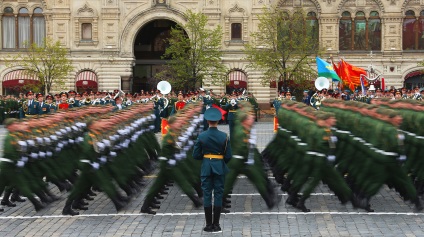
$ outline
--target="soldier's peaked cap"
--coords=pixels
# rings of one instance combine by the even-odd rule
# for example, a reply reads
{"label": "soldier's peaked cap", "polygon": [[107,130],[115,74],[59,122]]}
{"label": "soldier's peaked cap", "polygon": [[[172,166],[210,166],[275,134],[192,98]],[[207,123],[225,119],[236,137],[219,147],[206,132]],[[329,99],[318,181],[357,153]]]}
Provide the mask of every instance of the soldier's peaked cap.
{"label": "soldier's peaked cap", "polygon": [[207,109],[204,114],[204,118],[209,121],[219,121],[221,119],[222,115],[220,111],[218,109],[214,108],[209,108],[211,109]]}

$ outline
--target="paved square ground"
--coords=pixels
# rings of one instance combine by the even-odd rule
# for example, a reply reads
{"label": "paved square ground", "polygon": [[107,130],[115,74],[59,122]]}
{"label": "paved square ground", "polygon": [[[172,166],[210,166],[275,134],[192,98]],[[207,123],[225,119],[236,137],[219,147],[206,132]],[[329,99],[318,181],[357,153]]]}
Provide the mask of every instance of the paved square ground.
{"label": "paved square ground", "polygon": [[[404,202],[396,192],[385,188],[370,201],[376,212],[372,213],[353,209],[351,204],[341,205],[336,197],[323,184],[319,187],[307,202],[306,206],[311,209],[311,213],[303,213],[285,204],[286,195],[282,193],[282,201],[275,209],[269,210],[251,183],[244,177],[239,177],[233,192],[231,213],[222,216],[221,225],[224,232],[217,234],[203,233],[204,219],[203,210],[194,208],[191,202],[179,189],[176,185],[170,187],[169,194],[165,196],[156,216],[138,213],[150,184],[154,178],[153,174],[147,181],[147,186],[136,196],[132,200],[125,209],[117,213],[109,199],[102,194],[97,195],[94,201],[90,201],[89,210],[80,212],[80,216],[62,216],[61,211],[68,193],[59,193],[56,187],[51,186],[52,191],[64,198],[37,213],[28,201],[12,208],[6,207],[4,212],[0,213],[0,236],[159,236],[335,236],[424,236],[424,213],[414,213],[412,204]],[[272,123],[257,123],[256,127],[258,136],[258,147],[261,151],[273,137]],[[220,125],[219,129],[228,131],[228,126]],[[0,133],[4,138],[5,130],[0,128]]]}

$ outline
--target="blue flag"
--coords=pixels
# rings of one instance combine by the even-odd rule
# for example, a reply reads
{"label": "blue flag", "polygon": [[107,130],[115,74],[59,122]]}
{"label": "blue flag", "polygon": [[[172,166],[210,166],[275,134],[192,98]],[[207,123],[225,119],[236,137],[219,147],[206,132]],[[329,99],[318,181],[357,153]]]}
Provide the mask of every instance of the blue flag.
{"label": "blue flag", "polygon": [[320,76],[328,78],[332,78],[332,79],[337,81],[341,81],[340,77],[337,74],[334,69],[332,65],[331,65],[325,61],[318,57],[316,57],[316,60],[318,72],[318,76]]}

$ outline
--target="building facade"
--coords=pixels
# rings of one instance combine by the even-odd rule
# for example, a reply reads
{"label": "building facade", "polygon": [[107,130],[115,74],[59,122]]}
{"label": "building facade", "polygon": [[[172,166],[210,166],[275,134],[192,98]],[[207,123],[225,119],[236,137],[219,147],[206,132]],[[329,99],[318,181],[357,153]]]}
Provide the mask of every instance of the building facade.
{"label": "building facade", "polygon": [[[210,28],[221,24],[223,31],[222,47],[224,54],[222,61],[227,67],[231,88],[245,88],[254,94],[260,103],[267,103],[276,96],[277,86],[260,84],[261,72],[249,69],[243,53],[243,45],[250,40],[250,33],[257,30],[258,16],[264,8],[276,4],[290,12],[300,7],[317,23],[319,39],[325,50],[325,58],[333,57],[336,61],[341,58],[356,66],[366,68],[371,64],[385,79],[387,87],[417,86],[424,87],[424,68],[417,64],[424,59],[424,0],[287,0],[283,1],[271,0],[2,0],[0,4],[0,58],[25,49],[23,42],[41,42],[44,37],[50,37],[61,42],[62,46],[68,48],[75,69],[68,81],[66,89],[110,91],[117,89],[136,92],[150,89],[155,86],[154,76],[165,62],[161,57],[166,47],[163,39],[169,36],[169,31],[172,26],[185,23],[184,12],[189,9],[208,15]],[[0,75],[3,94],[12,91],[33,78],[29,78],[19,71],[0,64]],[[214,86],[205,82],[203,87],[213,89],[215,93],[225,91],[226,85]]]}

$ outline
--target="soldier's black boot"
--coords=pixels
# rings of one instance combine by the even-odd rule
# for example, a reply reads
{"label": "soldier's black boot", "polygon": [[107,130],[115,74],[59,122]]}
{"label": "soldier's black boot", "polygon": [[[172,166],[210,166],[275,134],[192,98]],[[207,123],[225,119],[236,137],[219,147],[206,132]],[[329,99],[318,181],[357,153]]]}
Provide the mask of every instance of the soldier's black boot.
{"label": "soldier's black boot", "polygon": [[60,192],[61,192],[65,191],[65,187],[64,184],[58,181],[54,181],[50,180],[50,182],[57,186]]}
{"label": "soldier's black boot", "polygon": [[16,204],[10,201],[9,198],[12,193],[12,188],[9,187],[5,190],[4,195],[2,201],[1,200],[1,205],[7,206],[10,207],[16,207]]}
{"label": "soldier's black boot", "polygon": [[212,206],[208,207],[204,207],[205,215],[206,225],[203,230],[206,232],[212,232],[214,228],[212,220]]}
{"label": "soldier's black boot", "polygon": [[305,203],[305,199],[303,198],[301,198],[297,204],[296,207],[297,208],[304,212],[310,212],[310,209],[306,208]]}
{"label": "soldier's black boot", "polygon": [[144,205],[142,206],[140,211],[141,213],[145,213],[154,215],[157,213],[150,208],[150,203],[146,201],[142,204]]}
{"label": "soldier's black boot", "polygon": [[214,206],[213,209],[213,232],[220,232],[222,231],[219,223],[220,219],[221,211],[222,207],[218,207]]}
{"label": "soldier's black boot", "polygon": [[67,201],[63,210],[62,211],[62,215],[69,215],[73,216],[75,215],[79,215],[79,212],[77,212],[72,209],[72,201]]}
{"label": "soldier's black boot", "polygon": [[36,195],[40,198],[41,202],[48,204],[52,203],[53,201],[49,196],[44,193],[45,192],[39,191],[41,192],[37,192]]}
{"label": "soldier's black boot", "polygon": [[189,194],[189,198],[193,201],[195,207],[198,208],[202,206],[203,204],[202,199],[201,199],[193,194],[191,194],[190,196]]}
{"label": "soldier's black boot", "polygon": [[199,183],[200,184],[195,184],[194,186],[195,192],[196,190],[197,195],[199,198],[203,198],[203,190],[201,188],[201,184]]}
{"label": "soldier's black boot", "polygon": [[422,203],[421,202],[418,196],[414,201],[413,201],[415,205],[415,209],[418,211],[422,211],[423,209]]}
{"label": "soldier's black boot", "polygon": [[80,198],[78,198],[74,200],[71,207],[74,209],[83,210],[88,210],[88,207],[84,206],[83,203],[82,203]]}
{"label": "soldier's black boot", "polygon": [[19,195],[19,190],[16,188],[14,188],[12,194],[11,198],[9,199],[13,202],[24,202],[27,200],[23,198]]}
{"label": "soldier's black boot", "polygon": [[121,201],[116,197],[115,197],[111,199],[117,211],[119,211],[123,208],[125,207],[126,203]]}
{"label": "soldier's black boot", "polygon": [[46,207],[46,206],[39,201],[33,197],[29,198],[30,201],[33,205],[36,211],[39,211]]}

